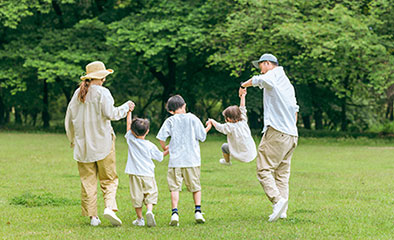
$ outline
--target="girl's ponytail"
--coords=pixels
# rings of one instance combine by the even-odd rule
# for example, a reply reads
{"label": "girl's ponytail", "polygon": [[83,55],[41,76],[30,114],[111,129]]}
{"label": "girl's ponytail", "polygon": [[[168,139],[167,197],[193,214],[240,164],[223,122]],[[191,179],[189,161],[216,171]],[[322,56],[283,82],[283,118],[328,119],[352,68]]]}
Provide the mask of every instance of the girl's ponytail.
{"label": "girl's ponytail", "polygon": [[87,95],[90,84],[90,79],[86,79],[80,83],[80,90],[78,96],[79,101],[83,103],[85,102],[86,96]]}

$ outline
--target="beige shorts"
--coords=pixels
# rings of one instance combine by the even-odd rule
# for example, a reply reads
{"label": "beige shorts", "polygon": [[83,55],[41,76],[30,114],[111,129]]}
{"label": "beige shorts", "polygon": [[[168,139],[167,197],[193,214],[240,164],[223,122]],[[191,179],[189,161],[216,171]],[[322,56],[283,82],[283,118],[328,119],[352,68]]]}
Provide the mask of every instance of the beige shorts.
{"label": "beige shorts", "polygon": [[154,177],[145,176],[129,175],[130,195],[131,193],[132,204],[134,208],[140,208],[145,204],[153,204],[153,205],[157,204],[158,198],[158,191],[156,182]]}
{"label": "beige shorts", "polygon": [[176,168],[169,168],[167,178],[169,189],[172,192],[180,192],[182,189],[182,181],[184,180],[187,188],[189,192],[196,192],[201,191],[200,176],[200,166],[196,167]]}

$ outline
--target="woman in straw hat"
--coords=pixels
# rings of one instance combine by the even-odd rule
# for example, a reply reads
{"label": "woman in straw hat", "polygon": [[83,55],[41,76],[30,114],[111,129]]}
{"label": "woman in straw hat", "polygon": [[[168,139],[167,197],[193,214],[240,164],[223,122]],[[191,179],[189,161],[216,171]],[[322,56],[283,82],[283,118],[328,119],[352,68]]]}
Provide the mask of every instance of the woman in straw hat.
{"label": "woman in straw hat", "polygon": [[65,129],[72,148],[74,148],[74,159],[78,161],[78,166],[81,182],[81,197],[82,215],[90,217],[92,226],[97,226],[101,223],[97,213],[97,177],[99,178],[101,189],[103,193],[105,202],[104,217],[108,219],[114,226],[120,226],[122,223],[115,213],[117,211],[116,196],[116,192],[118,185],[118,177],[116,171],[115,144],[115,135],[111,125],[111,120],[119,120],[126,117],[128,111],[134,110],[134,104],[131,100],[118,107],[114,107],[114,100],[109,90],[102,86],[106,79],[106,76],[113,73],[113,69],[106,69],[104,64],[99,61],[95,61],[86,65],[86,75],[81,77],[82,82],[79,87],[75,92],[68,106],[65,121]]}

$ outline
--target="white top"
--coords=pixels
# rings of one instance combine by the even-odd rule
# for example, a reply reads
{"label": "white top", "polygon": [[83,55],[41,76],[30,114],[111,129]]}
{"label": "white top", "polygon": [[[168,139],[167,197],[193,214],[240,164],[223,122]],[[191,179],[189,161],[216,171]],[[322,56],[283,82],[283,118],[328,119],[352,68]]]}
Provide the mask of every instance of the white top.
{"label": "white top", "polygon": [[187,113],[183,114],[175,114],[165,120],[157,135],[157,139],[165,142],[168,137],[172,137],[169,144],[169,154],[170,154],[168,167],[196,167],[201,165],[201,161],[199,141],[203,142],[206,138],[206,133],[203,125],[199,119],[192,113]]}
{"label": "white top", "polygon": [[141,176],[145,176],[154,177],[154,170],[155,166],[152,159],[156,160],[160,162],[163,160],[163,154],[157,147],[157,146],[148,140],[136,138],[132,133],[130,129],[125,136],[128,146],[128,157],[126,166],[125,171],[126,174],[131,174]]}
{"label": "white top", "polygon": [[298,136],[298,133],[296,125],[296,114],[299,110],[299,107],[296,101],[294,88],[287,77],[282,67],[278,66],[271,70],[270,70],[265,74],[252,77],[252,82],[253,86],[257,86],[264,89],[264,127],[263,132],[265,132],[268,126],[270,126],[279,131],[294,136]]}
{"label": "white top", "polygon": [[74,148],[74,159],[80,162],[95,162],[103,159],[110,153],[112,145],[112,135],[115,135],[111,125],[111,120],[117,120],[125,118],[129,109],[128,102],[119,107],[114,107],[114,100],[110,92],[107,88],[97,85],[90,85],[84,104],[78,100],[79,87],[75,92],[68,106],[65,119],[65,127],[67,136],[69,140]]}
{"label": "white top", "polygon": [[227,141],[229,146],[230,156],[235,159],[244,162],[249,162],[254,160],[257,155],[256,146],[251,134],[251,132],[247,122],[246,107],[240,107],[242,120],[235,123],[231,123],[229,122],[222,124],[215,122],[214,126],[216,130],[222,133],[227,135]]}

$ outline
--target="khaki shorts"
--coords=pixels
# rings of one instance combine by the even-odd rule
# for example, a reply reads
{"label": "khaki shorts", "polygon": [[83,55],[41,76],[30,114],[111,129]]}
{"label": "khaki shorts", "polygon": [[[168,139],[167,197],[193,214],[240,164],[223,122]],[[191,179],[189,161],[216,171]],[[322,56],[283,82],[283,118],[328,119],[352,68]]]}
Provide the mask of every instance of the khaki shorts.
{"label": "khaki shorts", "polygon": [[182,189],[182,181],[184,180],[187,188],[189,192],[196,192],[201,191],[200,176],[200,166],[196,167],[176,168],[169,168],[168,171],[167,178],[169,189],[172,192],[180,192]]}
{"label": "khaki shorts", "polygon": [[153,205],[157,204],[158,198],[158,191],[156,182],[154,177],[145,176],[129,175],[130,195],[131,193],[132,204],[134,208],[140,208],[145,204],[153,204]]}

